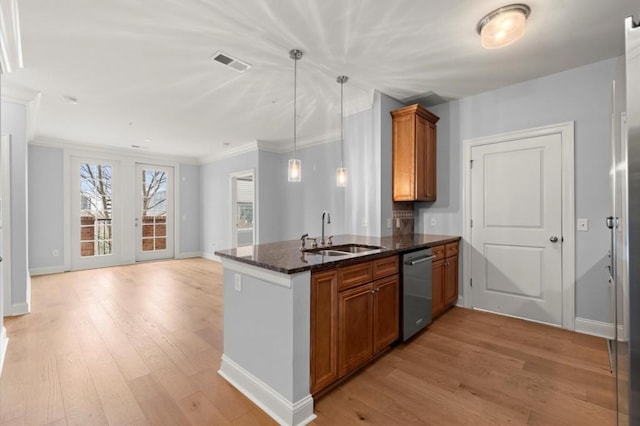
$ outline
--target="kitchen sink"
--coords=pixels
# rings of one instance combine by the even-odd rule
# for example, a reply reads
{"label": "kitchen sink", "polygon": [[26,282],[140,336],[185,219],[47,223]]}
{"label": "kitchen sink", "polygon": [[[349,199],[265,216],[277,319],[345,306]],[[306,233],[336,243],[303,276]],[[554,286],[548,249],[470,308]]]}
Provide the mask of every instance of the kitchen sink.
{"label": "kitchen sink", "polygon": [[360,254],[367,254],[376,252],[383,248],[378,246],[371,246],[359,244],[342,244],[344,245],[339,245],[327,247],[321,247],[306,249],[303,251],[310,254],[317,254],[327,256],[352,256]]}
{"label": "kitchen sink", "polygon": [[346,244],[344,245],[334,246],[330,249],[336,251],[348,253],[354,253],[356,254],[370,252],[384,248],[377,246],[372,246],[357,244]]}

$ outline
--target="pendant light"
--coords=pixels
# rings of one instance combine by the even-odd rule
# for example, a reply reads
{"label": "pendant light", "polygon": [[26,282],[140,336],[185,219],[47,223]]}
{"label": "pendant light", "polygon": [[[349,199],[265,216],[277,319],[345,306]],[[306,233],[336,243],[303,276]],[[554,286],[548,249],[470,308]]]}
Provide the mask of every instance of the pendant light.
{"label": "pendant light", "polygon": [[348,82],[348,77],[343,75],[344,76],[338,76],[336,81],[340,84],[341,92],[340,100],[341,106],[340,114],[341,128],[341,161],[340,166],[337,170],[336,177],[336,181],[337,187],[347,187],[347,170],[344,166],[344,119],[343,108],[344,104],[343,99],[343,89],[344,83]]}
{"label": "pendant light", "polygon": [[293,158],[289,159],[288,164],[288,182],[301,182],[301,161],[296,158],[296,148],[297,106],[297,61],[301,59],[303,55],[302,51],[294,49],[289,52],[289,57],[294,60],[294,80],[293,103],[294,108],[293,129],[293,139],[294,143]]}

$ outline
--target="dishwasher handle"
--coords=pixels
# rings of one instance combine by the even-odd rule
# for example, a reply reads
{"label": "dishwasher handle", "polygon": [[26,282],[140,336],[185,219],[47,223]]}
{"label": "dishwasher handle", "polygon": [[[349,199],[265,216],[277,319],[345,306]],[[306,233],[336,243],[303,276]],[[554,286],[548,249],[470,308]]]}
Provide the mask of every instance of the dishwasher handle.
{"label": "dishwasher handle", "polygon": [[432,255],[424,257],[410,260],[404,262],[405,265],[413,266],[414,265],[425,262],[430,261],[436,257],[433,255]]}

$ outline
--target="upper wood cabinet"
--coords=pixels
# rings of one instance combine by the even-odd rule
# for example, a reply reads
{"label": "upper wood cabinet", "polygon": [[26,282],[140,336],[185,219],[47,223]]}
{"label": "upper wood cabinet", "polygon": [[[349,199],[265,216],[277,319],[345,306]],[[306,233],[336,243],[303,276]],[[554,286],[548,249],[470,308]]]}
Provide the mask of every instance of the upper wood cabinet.
{"label": "upper wood cabinet", "polygon": [[393,201],[436,201],[436,123],[440,118],[417,104],[391,111],[393,125]]}

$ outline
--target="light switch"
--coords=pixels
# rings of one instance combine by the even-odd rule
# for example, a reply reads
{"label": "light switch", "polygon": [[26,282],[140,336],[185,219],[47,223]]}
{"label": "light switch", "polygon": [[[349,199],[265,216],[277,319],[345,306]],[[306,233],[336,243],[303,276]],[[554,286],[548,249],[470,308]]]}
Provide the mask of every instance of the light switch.
{"label": "light switch", "polygon": [[241,292],[242,290],[242,277],[241,275],[236,273],[234,276],[234,280],[235,280],[234,286],[236,291]]}
{"label": "light switch", "polygon": [[580,231],[584,232],[588,231],[588,219],[586,218],[578,218],[577,221],[577,230]]}

